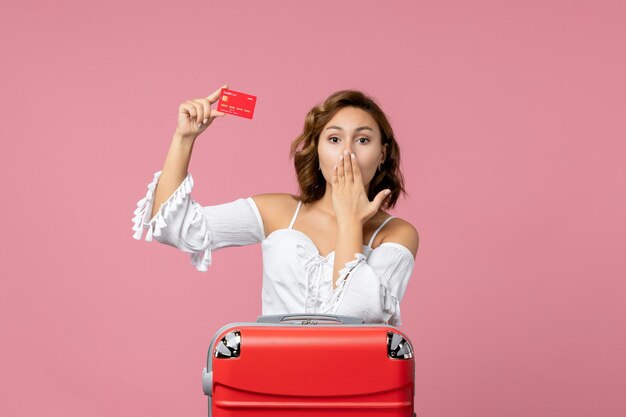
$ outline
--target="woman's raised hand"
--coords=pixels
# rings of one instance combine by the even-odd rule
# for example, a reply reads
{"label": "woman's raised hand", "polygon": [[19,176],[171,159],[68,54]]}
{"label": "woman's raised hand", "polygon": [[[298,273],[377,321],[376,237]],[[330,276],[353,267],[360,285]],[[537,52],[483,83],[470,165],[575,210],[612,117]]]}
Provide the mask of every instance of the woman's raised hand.
{"label": "woman's raised hand", "polygon": [[199,98],[186,101],[179,106],[178,121],[176,132],[180,137],[194,139],[204,131],[213,121],[217,117],[222,117],[227,114],[211,109],[211,105],[217,101],[222,88],[228,88],[228,83],[221,87],[205,98]]}
{"label": "woman's raised hand", "polygon": [[358,220],[363,224],[369,219],[377,213],[384,200],[389,194],[388,189],[382,190],[375,196],[373,201],[369,201],[362,178],[361,171],[354,153],[349,153],[346,151],[340,155],[338,163],[334,167],[331,181],[332,201],[338,223],[346,221]]}

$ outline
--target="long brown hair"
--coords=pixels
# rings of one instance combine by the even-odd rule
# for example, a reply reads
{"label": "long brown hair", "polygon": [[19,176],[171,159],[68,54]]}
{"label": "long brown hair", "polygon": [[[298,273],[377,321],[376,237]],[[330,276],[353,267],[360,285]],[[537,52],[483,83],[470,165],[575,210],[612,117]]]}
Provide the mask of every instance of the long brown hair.
{"label": "long brown hair", "polygon": [[376,121],[381,133],[381,146],[388,144],[386,158],[382,165],[382,170],[378,170],[370,183],[368,193],[368,198],[371,202],[379,192],[385,189],[390,189],[391,193],[383,202],[381,206],[383,210],[394,207],[400,194],[407,195],[404,185],[404,178],[400,169],[400,150],[392,129],[384,113],[373,98],[358,90],[341,90],[332,94],[320,105],[314,106],[308,113],[305,119],[303,131],[291,144],[290,155],[294,160],[299,188],[298,198],[305,204],[314,202],[322,198],[326,189],[326,180],[319,168],[319,159],[317,150],[320,134],[323,128],[341,108],[350,106],[359,108],[369,113]]}

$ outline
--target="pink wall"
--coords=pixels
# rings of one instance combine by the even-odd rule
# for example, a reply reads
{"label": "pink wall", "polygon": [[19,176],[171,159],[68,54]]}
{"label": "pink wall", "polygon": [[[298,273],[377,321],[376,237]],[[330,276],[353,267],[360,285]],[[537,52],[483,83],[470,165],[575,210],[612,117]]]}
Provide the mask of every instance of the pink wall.
{"label": "pink wall", "polygon": [[393,213],[414,223],[422,238],[415,271],[402,304],[403,328],[412,337],[417,355],[416,409],[420,417],[622,416],[626,414],[625,303],[626,172],[624,168],[626,96],[626,5],[619,1],[386,1],[296,1],[198,2],[108,1],[8,2],[0,15],[1,70],[2,220],[0,315],[2,366],[0,409],[1,416],[200,416],[207,412],[200,377],[208,345],[216,329],[233,321],[254,321],[261,311],[261,245],[222,249],[208,273],[196,272],[186,255],[163,244],[132,240],[132,213],[154,172],[162,167],[181,101],[208,94],[223,84],[259,96],[254,119],[220,118],[198,139],[190,169],[196,181],[195,198],[206,206],[264,192],[296,192],[288,146],[301,129],[306,111],[337,89],[358,88],[376,97],[391,119],[403,151],[403,165],[411,198],[401,201]]}

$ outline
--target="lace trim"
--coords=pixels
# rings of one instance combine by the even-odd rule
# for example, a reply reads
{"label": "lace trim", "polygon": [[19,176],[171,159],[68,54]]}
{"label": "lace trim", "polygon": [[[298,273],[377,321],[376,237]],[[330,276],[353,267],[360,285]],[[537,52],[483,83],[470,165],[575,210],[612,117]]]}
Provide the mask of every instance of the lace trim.
{"label": "lace trim", "polygon": [[[137,240],[141,240],[143,236],[143,231],[148,229],[144,240],[151,243],[153,236],[157,237],[161,236],[161,229],[167,226],[173,215],[182,204],[188,199],[193,187],[194,183],[191,173],[187,173],[186,177],[172,194],[160,207],[154,217],[150,219],[154,203],[154,196],[156,187],[162,171],[154,172],[154,177],[148,186],[146,196],[137,202],[137,207],[134,212],[133,222],[134,224],[133,229],[135,232],[132,237]],[[208,230],[204,237],[203,245],[204,251],[190,254],[191,262],[198,271],[207,271],[208,267],[212,263],[210,245],[211,236]]]}

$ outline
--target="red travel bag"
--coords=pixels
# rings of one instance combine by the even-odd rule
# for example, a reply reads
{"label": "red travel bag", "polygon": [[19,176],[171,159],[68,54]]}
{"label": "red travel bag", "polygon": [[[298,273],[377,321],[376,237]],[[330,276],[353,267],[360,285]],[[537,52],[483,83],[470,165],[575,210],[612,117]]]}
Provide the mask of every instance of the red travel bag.
{"label": "red travel bag", "polygon": [[209,397],[209,417],[272,416],[310,417],[317,416],[363,416],[414,417],[414,384],[415,368],[412,346],[407,336],[394,326],[386,324],[365,324],[361,318],[347,316],[319,314],[260,315],[256,322],[241,322],[228,324],[220,329],[213,338],[208,351],[207,366],[203,371],[203,391]]}

